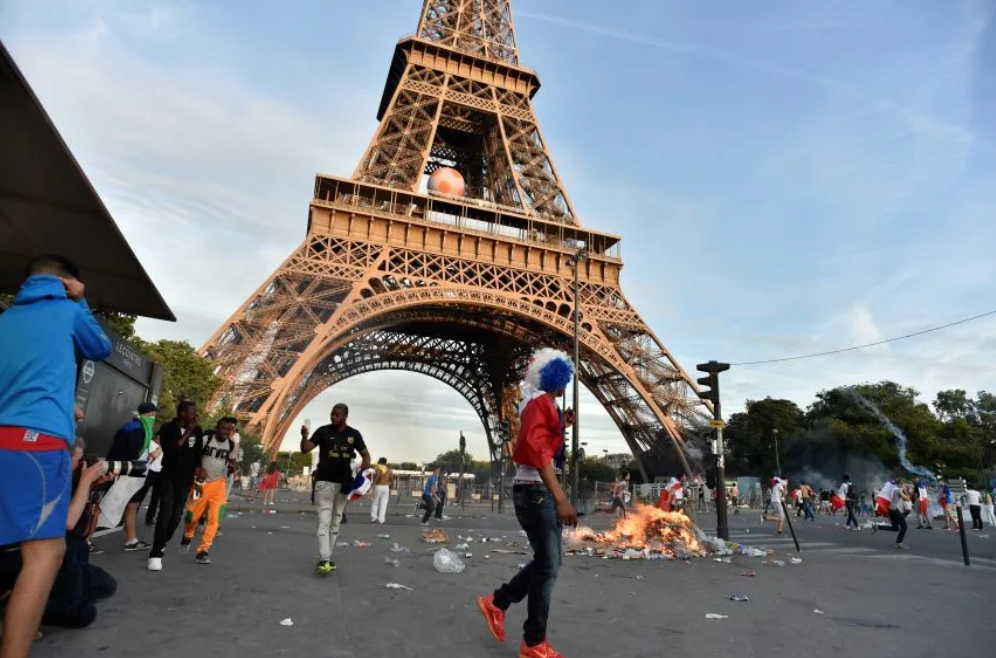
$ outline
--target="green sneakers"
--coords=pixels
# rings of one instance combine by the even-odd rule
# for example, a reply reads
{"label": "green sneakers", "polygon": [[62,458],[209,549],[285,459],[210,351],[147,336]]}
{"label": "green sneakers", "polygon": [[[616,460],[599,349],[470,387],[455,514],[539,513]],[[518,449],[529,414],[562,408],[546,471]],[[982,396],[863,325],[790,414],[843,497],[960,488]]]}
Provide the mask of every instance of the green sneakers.
{"label": "green sneakers", "polygon": [[316,573],[319,575],[324,576],[328,575],[336,570],[336,565],[329,560],[319,560],[316,566]]}

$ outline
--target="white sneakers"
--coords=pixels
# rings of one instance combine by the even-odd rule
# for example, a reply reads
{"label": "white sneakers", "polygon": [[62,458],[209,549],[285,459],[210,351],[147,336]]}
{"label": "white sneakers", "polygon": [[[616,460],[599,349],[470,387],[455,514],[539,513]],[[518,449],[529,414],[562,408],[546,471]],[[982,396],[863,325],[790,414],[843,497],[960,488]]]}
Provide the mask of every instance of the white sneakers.
{"label": "white sneakers", "polygon": [[161,571],[163,567],[162,566],[162,558],[151,557],[148,561],[147,570],[150,571]]}

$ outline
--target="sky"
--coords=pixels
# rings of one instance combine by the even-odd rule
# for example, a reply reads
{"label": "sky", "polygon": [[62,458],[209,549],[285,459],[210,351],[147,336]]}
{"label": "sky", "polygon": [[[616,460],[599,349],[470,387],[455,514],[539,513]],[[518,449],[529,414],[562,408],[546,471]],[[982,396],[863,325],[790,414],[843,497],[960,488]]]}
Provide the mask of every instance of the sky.
{"label": "sky", "polygon": [[[538,71],[543,85],[534,103],[548,146],[584,226],[623,235],[623,291],[686,370],[709,359],[738,363],[830,350],[905,334],[996,309],[996,226],[996,4],[987,0],[697,1],[630,0],[612,4],[590,0],[514,0],[515,23],[522,62]],[[139,320],[142,338],[186,339],[198,347],[303,239],[315,173],[350,175],[376,128],[376,111],[396,40],[415,31],[421,4],[418,0],[189,2],[182,0],[0,0],[0,35],[177,317],[177,323]],[[917,388],[928,402],[939,389],[996,389],[996,315],[906,341],[835,356],[733,368],[723,375],[724,412],[737,412],[747,400],[773,396],[808,405],[816,392],[840,385],[891,379]],[[486,457],[483,429],[468,403],[442,383],[410,372],[384,372],[355,376],[318,397],[301,416],[323,423],[334,400],[344,400],[376,456],[421,462],[455,446],[461,429],[474,456]],[[588,453],[625,451],[625,444],[607,415],[586,391],[580,409]]]}

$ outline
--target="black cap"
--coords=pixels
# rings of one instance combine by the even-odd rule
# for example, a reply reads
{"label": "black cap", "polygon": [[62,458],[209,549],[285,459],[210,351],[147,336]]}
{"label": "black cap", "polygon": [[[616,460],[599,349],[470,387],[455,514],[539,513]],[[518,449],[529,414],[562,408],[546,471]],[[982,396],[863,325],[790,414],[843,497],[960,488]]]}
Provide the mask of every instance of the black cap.
{"label": "black cap", "polygon": [[150,402],[142,402],[138,407],[137,411],[139,415],[154,412],[158,412],[158,408],[154,403]]}

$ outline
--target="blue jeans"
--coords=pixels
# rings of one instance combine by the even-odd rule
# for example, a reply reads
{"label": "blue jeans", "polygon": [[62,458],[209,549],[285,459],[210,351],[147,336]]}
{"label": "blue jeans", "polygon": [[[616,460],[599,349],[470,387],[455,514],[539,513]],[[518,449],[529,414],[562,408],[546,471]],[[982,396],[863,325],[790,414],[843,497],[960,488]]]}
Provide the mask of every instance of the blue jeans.
{"label": "blue jeans", "polygon": [[552,592],[562,561],[562,525],[557,517],[555,504],[552,496],[544,485],[514,485],[513,490],[513,500],[517,518],[527,536],[534,553],[533,560],[523,568],[508,582],[494,592],[494,606],[506,611],[512,603],[518,603],[528,596],[527,609],[527,618],[524,625],[524,640],[527,645],[534,646],[542,642],[545,638]]}

